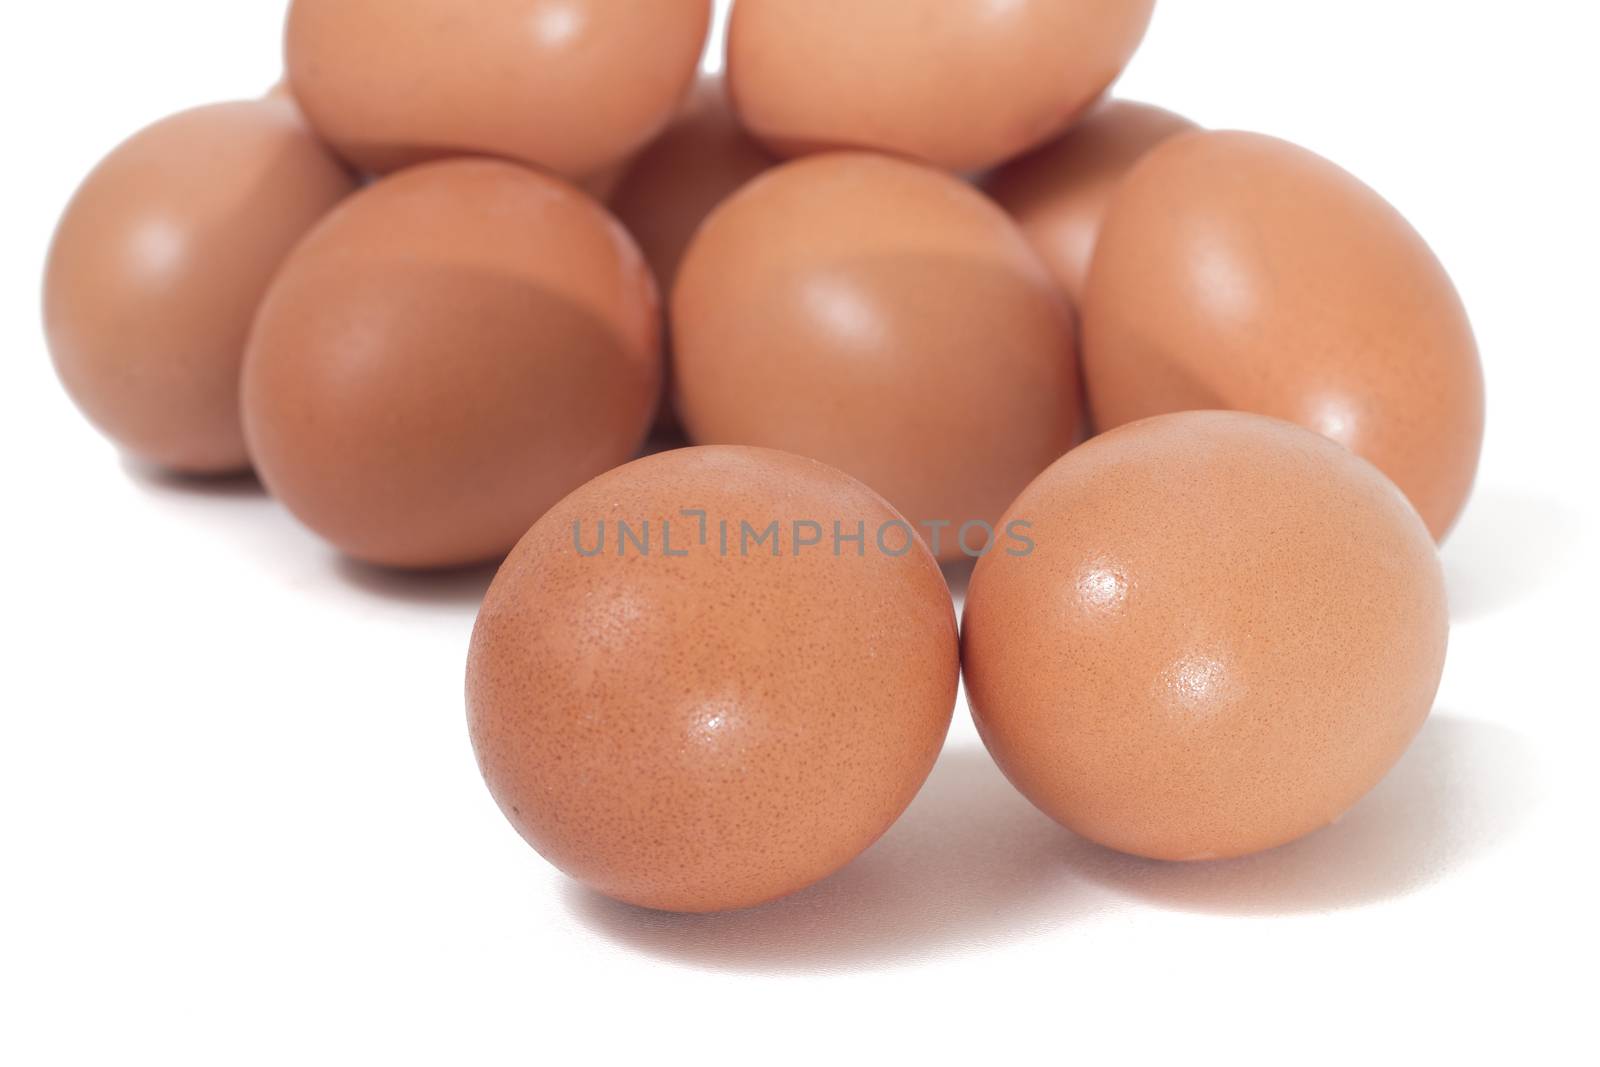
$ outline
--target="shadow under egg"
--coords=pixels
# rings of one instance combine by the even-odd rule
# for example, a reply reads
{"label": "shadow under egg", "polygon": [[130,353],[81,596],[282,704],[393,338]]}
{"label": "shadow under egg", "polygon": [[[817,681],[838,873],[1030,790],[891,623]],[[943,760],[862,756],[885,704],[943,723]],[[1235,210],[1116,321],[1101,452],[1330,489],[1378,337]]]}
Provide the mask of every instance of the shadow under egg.
{"label": "shadow under egg", "polygon": [[200,474],[175,471],[153,465],[124,453],[120,458],[121,465],[131,481],[145,492],[187,495],[197,498],[261,498],[266,496],[266,491],[256,474],[251,469],[215,474]]}
{"label": "shadow under egg", "polygon": [[1478,491],[1458,525],[1441,547],[1453,622],[1470,622],[1512,607],[1557,579],[1572,563],[1587,534],[1579,514],[1557,500],[1519,490],[1493,488]]}
{"label": "shadow under egg", "polygon": [[1494,848],[1516,828],[1538,802],[1540,775],[1530,746],[1517,732],[1494,724],[1442,714],[1431,717],[1406,755],[1375,789],[1335,824],[1281,848],[1235,860],[1185,864],[1138,859],[1079,840],[1072,859],[1073,867],[1094,882],[1137,900],[1179,910],[1225,914],[1288,914],[1349,909],[1402,896],[1437,882]]}
{"label": "shadow under egg", "polygon": [[413,571],[390,569],[361,562],[345,556],[336,556],[333,565],[338,575],[345,583],[366,594],[395,602],[420,606],[465,607],[475,608],[481,604],[499,568],[498,562],[445,570]]}
{"label": "shadow under egg", "polygon": [[904,817],[873,847],[837,874],[795,895],[753,909],[713,915],[683,915],[647,910],[613,901],[575,883],[566,884],[566,904],[572,915],[597,933],[647,954],[703,968],[772,973],[868,969],[912,964],[927,957],[969,953],[1046,931],[1073,920],[1091,906],[1070,864],[1073,836],[1037,811],[1012,788],[980,746],[948,748]]}

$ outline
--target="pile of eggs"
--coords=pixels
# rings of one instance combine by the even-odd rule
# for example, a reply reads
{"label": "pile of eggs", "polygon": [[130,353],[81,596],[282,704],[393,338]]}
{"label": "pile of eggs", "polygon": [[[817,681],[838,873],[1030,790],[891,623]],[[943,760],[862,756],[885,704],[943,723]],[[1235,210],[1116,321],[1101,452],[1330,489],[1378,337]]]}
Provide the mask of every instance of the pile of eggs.
{"label": "pile of eggs", "polygon": [[[1391,768],[1427,717],[1443,667],[1449,625],[1436,547],[1467,502],[1481,449],[1485,402],[1478,354],[1462,301],[1424,241],[1377,193],[1313,153],[1261,134],[1204,131],[1169,111],[1104,96],[1144,36],[1155,0],[736,0],[724,78],[696,81],[712,0],[294,0],[287,20],[287,82],[264,99],[188,110],[137,133],[89,175],[62,219],[45,274],[46,335],[62,381],[88,418],[132,456],[199,476],[250,469],[307,526],[349,557],[406,570],[505,561],[481,609],[466,670],[470,734],[490,789],[515,828],[553,864],[605,894],[652,908],[703,912],[754,905],[804,888],[843,866],[885,832],[916,795],[944,744],[963,671],[980,736],[1017,790],[1075,833],[1131,854],[1174,862],[1237,857],[1286,843],[1336,820]],[[975,558],[960,628],[941,565]],[[648,441],[677,434],[692,445],[637,458]]]}

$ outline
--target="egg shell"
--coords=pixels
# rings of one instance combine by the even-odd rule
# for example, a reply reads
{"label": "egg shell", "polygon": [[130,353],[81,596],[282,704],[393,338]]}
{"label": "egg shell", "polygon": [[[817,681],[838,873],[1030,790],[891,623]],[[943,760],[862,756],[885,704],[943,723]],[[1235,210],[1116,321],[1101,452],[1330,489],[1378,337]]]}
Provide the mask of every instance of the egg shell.
{"label": "egg shell", "polygon": [[1157,107],[1128,100],[1104,101],[1062,137],[986,176],[980,186],[1015,219],[1076,306],[1081,304],[1096,241],[1112,194],[1131,168],[1156,145],[1169,138],[1198,128],[1190,120]]}
{"label": "egg shell", "polygon": [[1188,412],[1143,421],[1096,438],[1054,465],[1017,500],[1006,520],[1030,522],[1031,554],[994,553],[978,563],[970,583],[962,628],[967,693],[982,738],[1009,779],[1041,810],[1086,838],[1125,852],[1166,861],[1237,857],[1289,842],[1336,820],[1383,777],[1419,730],[1431,707],[1444,662],[1449,624],[1441,569],[1425,525],[1399,491],[1374,467],[1327,439],[1286,422],[1241,412]]}
{"label": "egg shell", "polygon": [[712,211],[746,183],[776,164],[777,159],[744,131],[730,107],[721,77],[706,77],[699,82],[682,111],[664,133],[631,164],[608,200],[612,209],[636,239],[666,293],[671,293],[679,264],[692,237]]}
{"label": "egg shell", "polygon": [[[819,881],[869,847],[902,813],[929,774],[948,731],[960,667],[954,610],[939,568],[888,503],[860,483],[820,463],[768,450],[719,446],[664,452],[603,475],[564,500],[539,521],[508,559],[487,595],[473,635],[466,679],[471,736],[487,784],[511,823],[550,863],[604,894],[645,907],[687,912],[719,911],[760,904]],[[775,520],[781,529],[767,544],[744,550],[742,524],[762,531]],[[621,525],[649,530],[649,553],[620,538]],[[861,547],[833,542],[834,523],[866,535]],[[810,531],[790,532],[807,520],[827,531],[814,547]],[[888,552],[878,549],[878,533],[889,525]],[[733,531],[723,550],[721,523]]]}
{"label": "egg shell", "polygon": [[62,382],[85,416],[123,449],[144,461],[179,472],[217,475],[249,468],[238,400],[241,364],[252,319],[275,271],[301,237],[355,187],[355,178],[316,141],[288,100],[261,100],[215,104],[179,113],[142,130],[117,148],[86,178],[61,217],[46,265],[43,303],[47,343]]}
{"label": "egg shell", "polygon": [[591,196],[604,203],[615,193],[625,177],[632,162],[631,158],[576,182],[577,186]]}
{"label": "egg shell", "polygon": [[[750,180],[775,165],[777,159],[745,133],[730,109],[722,78],[704,77],[673,124],[615,179],[608,204],[638,242],[664,293],[671,294],[680,262],[695,231],[719,204]],[[665,403],[656,426],[664,434],[678,428],[670,403]]]}
{"label": "egg shell", "polygon": [[751,131],[780,154],[792,156],[825,149],[862,148],[905,155],[956,171],[976,171],[997,165],[1056,136],[1078,119],[1120,74],[1142,40],[1154,8],[1154,0],[939,0],[938,4],[903,0],[740,0],[733,8],[729,31],[728,72],[737,109]]}
{"label": "egg shell", "polygon": [[[722,205],[701,228],[683,262],[671,305],[677,411],[696,443],[751,444],[797,452],[841,468],[881,492],[929,537],[941,536],[935,554],[946,560],[962,558],[959,533],[965,523],[994,523],[1018,491],[1079,439],[1083,409],[1071,310],[1044,266],[1005,213],[965,183],[927,166],[866,153],[836,153],[788,163],[755,179]],[[980,548],[985,534],[974,526],[969,547]]]}
{"label": "egg shell", "polygon": [[263,305],[247,358],[243,389],[247,434],[264,482],[302,521],[349,555],[375,564],[419,568],[463,565],[502,557],[549,506],[593,476],[631,458],[647,432],[661,391],[659,302],[653,280],[632,240],[598,203],[567,183],[509,163],[479,159],[428,164],[382,180],[353,197],[311,234],[286,265]]}
{"label": "egg shell", "polygon": [[1116,193],[1102,230],[1083,307],[1085,370],[1094,422],[1104,430],[1165,411],[1207,408],[1241,409],[1289,419],[1338,441],[1377,465],[1407,493],[1439,540],[1445,536],[1469,498],[1482,447],[1485,399],[1478,350],[1465,309],[1449,277],[1426,243],[1395,209],[1351,175],[1305,149],[1260,134],[1203,131],[1171,139],[1143,158]]}
{"label": "egg shell", "polygon": [[625,160],[665,126],[695,77],[709,26],[712,0],[479,0],[467,5],[455,0],[294,0],[287,20],[286,63],[294,94],[319,132],[354,164],[376,173],[453,155],[488,154],[524,161],[573,179],[588,179]]}

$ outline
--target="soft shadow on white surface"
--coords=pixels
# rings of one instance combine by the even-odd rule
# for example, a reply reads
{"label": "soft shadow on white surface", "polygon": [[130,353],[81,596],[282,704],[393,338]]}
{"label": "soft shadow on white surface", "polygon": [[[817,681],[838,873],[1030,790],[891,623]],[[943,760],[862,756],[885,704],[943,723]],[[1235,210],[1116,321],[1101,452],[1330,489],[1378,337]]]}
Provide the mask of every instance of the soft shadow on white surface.
{"label": "soft shadow on white surface", "polygon": [[1187,911],[1223,914],[1287,914],[1347,909],[1401,896],[1438,881],[1489,852],[1509,835],[1537,803],[1539,774],[1528,744],[1514,730],[1441,714],[1429,721],[1414,746],[1384,782],[1339,823],[1303,840],[1254,858],[1207,864],[1160,863],[1113,853],[1069,834],[1041,815],[1012,790],[980,747],[948,750],[916,804],[882,842],[838,875],[794,897],[750,911],[710,916],[682,916],[633,908],[568,882],[567,907],[576,918],[606,937],[645,953],[703,967],[762,972],[848,970],[897,965],[970,951],[1044,932],[1101,908],[1117,906],[1104,891],[1133,902]]}
{"label": "soft shadow on white surface", "polygon": [[257,559],[265,572],[297,577],[306,549],[317,544],[312,536],[300,529],[268,492],[253,472],[211,477],[179,475],[124,458],[121,464],[130,484],[165,521],[171,520],[182,526],[185,538],[201,531],[206,539],[248,558]]}
{"label": "soft shadow on white surface", "polygon": [[257,476],[251,471],[221,475],[192,475],[176,473],[146,464],[138,460],[124,455],[120,457],[120,463],[132,482],[147,492],[171,494],[175,496],[187,495],[196,499],[265,499],[267,494]]}
{"label": "soft shadow on white surface", "polygon": [[1483,618],[1510,607],[1557,579],[1576,556],[1583,534],[1582,517],[1561,502],[1548,497],[1499,487],[1479,490],[1441,549],[1453,621],[1462,622]]}
{"label": "soft shadow on white surface", "polygon": [[[498,563],[449,570],[412,572],[377,567],[345,557],[321,544],[311,532],[300,529],[271,497],[253,473],[216,477],[199,477],[174,474],[124,458],[123,465],[133,483],[165,504],[203,510],[215,523],[220,535],[251,544],[256,551],[271,552],[277,559],[308,552],[325,554],[329,583],[338,583],[370,596],[419,607],[477,607],[497,572]],[[249,538],[237,536],[247,529]]]}
{"label": "soft shadow on white surface", "polygon": [[403,571],[384,568],[336,555],[333,565],[340,579],[362,592],[389,600],[418,606],[473,607],[480,605],[498,570],[498,563],[441,571]]}
{"label": "soft shadow on white surface", "polygon": [[1239,914],[1281,914],[1346,909],[1400,896],[1438,881],[1490,851],[1514,830],[1538,801],[1540,775],[1529,745],[1516,731],[1472,719],[1436,714],[1425,726],[1410,751],[1383,782],[1337,824],[1277,850],[1240,860],[1201,864],[1177,864],[1135,859],[1081,841],[1071,862],[1084,876],[1136,899],[1179,910]]}
{"label": "soft shadow on white surface", "polygon": [[759,908],[724,915],[686,916],[644,910],[615,902],[570,882],[566,889],[569,912],[596,932],[646,953],[692,965],[757,972],[851,970],[907,964],[1015,940],[1068,922],[1091,906],[1069,863],[1073,837],[1038,812],[1016,793],[980,747],[963,745],[946,749],[924,789],[903,818],[879,843],[837,875],[799,894]]}

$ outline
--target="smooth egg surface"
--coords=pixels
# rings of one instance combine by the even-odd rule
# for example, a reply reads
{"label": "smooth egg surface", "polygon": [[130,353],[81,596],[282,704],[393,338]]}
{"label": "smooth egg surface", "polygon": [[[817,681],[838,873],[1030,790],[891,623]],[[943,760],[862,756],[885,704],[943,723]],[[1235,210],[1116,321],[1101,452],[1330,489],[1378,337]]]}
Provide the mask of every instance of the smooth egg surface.
{"label": "smooth egg surface", "polygon": [[1017,492],[1079,439],[1083,407],[1071,310],[1045,267],[1004,212],[964,182],[926,166],[867,153],[834,153],[788,163],[755,179],[722,205],[700,229],[682,263],[672,305],[676,407],[692,440],[707,444],[753,444],[809,455],[846,471],[881,492],[928,536],[941,560],[963,557],[962,528],[975,551]]}
{"label": "smooth egg surface", "polygon": [[1154,8],[1154,0],[740,0],[733,8],[729,31],[728,73],[737,109],[754,134],[782,155],[846,148],[872,149],[913,157],[954,171],[976,171],[997,165],[1052,138],[1072,124],[1114,82],[1142,40]]}
{"label": "smooth egg surface", "polygon": [[491,154],[534,164],[571,179],[588,179],[623,161],[662,129],[693,82],[709,28],[712,0],[407,0],[294,0],[287,19],[286,64],[294,94],[319,132],[351,162],[377,174],[452,155]]}
{"label": "smooth egg surface", "polygon": [[1152,148],[1172,136],[1197,129],[1189,120],[1158,107],[1127,100],[1111,100],[1100,105],[1062,137],[984,177],[982,188],[1013,216],[1077,307],[1081,303],[1096,242],[1110,198],[1126,173]]}
{"label": "smooth egg surface", "polygon": [[1015,502],[1007,521],[1027,522],[1032,552],[995,553],[980,561],[970,582],[963,623],[963,658],[968,696],[981,737],[1011,782],[1045,813],[1093,842],[1164,861],[1238,857],[1289,842],[1335,821],[1387,773],[1419,730],[1431,707],[1445,660],[1448,620],[1441,568],[1428,530],[1402,494],[1374,467],[1328,439],[1280,420],[1233,412],[1188,412],[1146,420],[1095,438],[1054,465]]}
{"label": "smooth egg surface", "polygon": [[65,211],[51,247],[44,282],[44,326],[55,367],[68,392],[90,421],[128,453],[154,465],[185,473],[222,474],[249,468],[238,400],[241,368],[251,322],[274,274],[303,235],[355,187],[355,179],[312,135],[287,99],[222,103],[182,112],[146,128],[115,149],[86,179]]}
{"label": "smooth egg surface", "polygon": [[[541,519],[508,559],[487,595],[473,636],[466,680],[471,736],[485,780],[512,825],[552,864],[603,894],[638,906],[707,913],[756,905],[811,885],[844,865],[878,838],[907,807],[934,765],[951,720],[959,674],[956,624],[948,590],[935,562],[890,505],[859,482],[814,461],[762,449],[715,447],[661,453],[605,474],[568,497]],[[863,541],[836,543],[835,524]]]}
{"label": "smooth egg surface", "polygon": [[1103,430],[1166,411],[1212,408],[1245,410],[1281,417],[1318,431],[1373,462],[1405,491],[1437,539],[1443,539],[1466,504],[1477,470],[1484,432],[1484,381],[1473,331],[1458,292],[1428,245],[1394,208],[1350,174],[1305,149],[1263,135],[1235,132],[1199,132],[1170,139],[1141,160],[1115,194],[1101,233],[1082,310],[1085,371],[1094,421]]}
{"label": "smooth egg surface", "polygon": [[721,78],[705,78],[696,87],[684,109],[663,134],[627,168],[607,202],[639,244],[666,294],[672,291],[680,262],[692,237],[711,212],[739,188],[777,163],[774,157],[745,133],[730,108]]}
{"label": "smooth egg surface", "polygon": [[[703,78],[672,125],[619,175],[607,202],[639,244],[664,293],[669,295],[675,286],[678,269],[691,238],[711,212],[740,187],[775,164],[777,160],[742,129],[729,106],[721,78]],[[664,406],[657,430],[668,431],[677,425],[669,403]]]}
{"label": "smooth egg surface", "polygon": [[376,564],[420,568],[458,566],[501,557],[547,508],[592,477],[631,458],[646,434],[661,394],[660,309],[654,282],[635,244],[600,204],[567,183],[506,162],[460,160],[425,165],[384,179],[353,197],[312,233],[286,264],[262,308],[247,357],[243,393],[248,438],[264,483],[307,525],[352,557]]}

